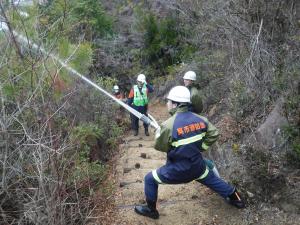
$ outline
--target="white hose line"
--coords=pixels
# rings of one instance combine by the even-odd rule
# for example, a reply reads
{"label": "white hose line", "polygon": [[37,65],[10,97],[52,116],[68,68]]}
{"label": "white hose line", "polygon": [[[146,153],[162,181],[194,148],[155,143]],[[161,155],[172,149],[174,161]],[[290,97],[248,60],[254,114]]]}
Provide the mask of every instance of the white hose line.
{"label": "white hose line", "polygon": [[153,116],[148,113],[148,116],[155,125],[154,129],[155,127],[155,129],[159,128],[159,125]]}
{"label": "white hose line", "polygon": [[[103,89],[93,82],[68,65],[52,53],[48,53],[45,49],[29,40],[27,38],[20,34],[15,31],[13,31],[14,36],[16,37],[21,44],[32,47],[34,49],[40,51],[44,54],[47,55],[55,60],[60,63],[60,65],[66,69],[73,74],[77,75],[79,77],[83,80],[91,85],[103,93],[108,96],[131,113],[144,122],[145,122],[149,124],[156,129],[160,126],[158,124],[155,120],[150,114],[149,117],[148,117],[134,109],[125,103],[115,97],[105,90]],[[2,30],[7,31],[9,30],[7,25],[3,22],[1,22],[1,26]]]}

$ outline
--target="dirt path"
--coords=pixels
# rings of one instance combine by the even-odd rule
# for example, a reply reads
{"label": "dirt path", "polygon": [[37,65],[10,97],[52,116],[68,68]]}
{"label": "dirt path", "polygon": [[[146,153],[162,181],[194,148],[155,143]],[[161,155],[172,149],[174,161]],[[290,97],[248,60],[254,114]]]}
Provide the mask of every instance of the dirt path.
{"label": "dirt path", "polygon": [[[135,203],[144,203],[144,176],[152,170],[157,168],[165,163],[166,155],[153,149],[154,142],[153,131],[151,132],[150,137],[145,137],[142,126],[138,138],[130,135],[125,138],[125,142],[121,147],[121,156],[117,165],[117,175],[120,186],[117,191],[115,201],[118,209],[118,213],[116,224],[161,224],[165,225],[172,224],[172,225],[179,224],[241,224],[242,216],[241,212],[236,209],[229,206],[218,196],[203,186],[195,182],[183,185],[160,185],[158,196],[158,209],[160,213],[160,220],[154,220],[137,215],[133,209]],[[148,109],[150,112],[160,123],[168,117],[165,106],[157,104]]]}
{"label": "dirt path", "polygon": [[[240,224],[241,215],[239,211],[229,206],[219,197],[203,186],[195,182],[183,185],[160,185],[158,192],[158,209],[160,213],[160,220],[154,220],[137,215],[133,209],[135,203],[144,203],[144,176],[149,172],[164,164],[166,157],[165,153],[157,151],[153,148],[154,140],[154,131],[152,130],[149,137],[145,136],[141,127],[139,136],[135,137],[131,135],[125,138],[125,142],[121,147],[121,156],[116,167],[120,186],[117,191],[115,200],[118,210],[118,216],[116,224],[165,224],[204,224]],[[149,109],[150,112],[160,123],[168,117],[165,106],[157,104]]]}

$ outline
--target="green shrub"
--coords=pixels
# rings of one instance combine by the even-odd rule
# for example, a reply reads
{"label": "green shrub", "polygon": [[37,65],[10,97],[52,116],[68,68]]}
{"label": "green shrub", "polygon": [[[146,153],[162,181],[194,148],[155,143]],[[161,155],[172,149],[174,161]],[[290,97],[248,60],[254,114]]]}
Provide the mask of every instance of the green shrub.
{"label": "green shrub", "polygon": [[60,40],[58,44],[58,51],[59,57],[63,58],[64,59],[68,58],[72,53],[71,48],[71,43],[67,40],[69,39],[62,37],[64,38],[60,38]]}
{"label": "green shrub", "polygon": [[[74,181],[81,182],[86,182],[91,183],[91,182],[96,185],[98,185],[104,178],[106,174],[106,166],[100,162],[96,161],[92,162],[89,162],[81,160],[77,161],[70,177],[69,178],[69,182],[73,183]],[[90,188],[92,188],[87,185],[85,186]]]}
{"label": "green shrub", "polygon": [[[57,33],[63,32],[67,34],[69,39],[73,40],[82,38],[83,33],[85,40],[90,40],[95,37],[100,37],[111,36],[113,32],[113,22],[112,18],[108,16],[99,1],[89,0],[72,0],[68,1],[60,0],[55,1],[49,1],[48,4],[39,6],[39,11],[41,16],[39,18],[42,33],[46,31],[51,36],[54,38],[57,37]],[[51,30],[47,28],[51,25]]]}
{"label": "green shrub", "polygon": [[109,91],[112,90],[114,85],[117,84],[117,80],[115,78],[109,77],[98,77],[95,82],[96,82],[96,84],[100,86],[102,88]]}
{"label": "green shrub", "polygon": [[72,6],[73,11],[72,9],[71,15],[75,21],[73,22],[75,23],[79,23],[80,28],[84,30],[83,31],[87,32],[91,32],[92,37],[93,36],[102,36],[111,35],[112,33],[112,26],[113,22],[111,18],[107,15],[102,7],[101,3],[99,1],[89,0],[73,0],[69,2]]}
{"label": "green shrub", "polygon": [[88,72],[88,70],[92,63],[92,56],[93,52],[90,44],[86,42],[81,44],[80,44],[76,50],[75,50],[74,54],[71,59],[70,65],[79,72],[84,74]]}
{"label": "green shrub", "polygon": [[8,85],[5,85],[2,87],[3,95],[8,99],[14,98],[12,97],[15,95],[16,91],[15,86],[10,84],[6,84]]}
{"label": "green shrub", "polygon": [[290,139],[292,148],[295,154],[297,155],[299,161],[300,159],[300,127],[296,125],[291,125],[289,126],[285,126],[283,130],[284,130],[285,135]]}
{"label": "green shrub", "polygon": [[69,182],[73,182],[73,180],[81,181],[87,180],[96,184],[100,183],[105,175],[105,165],[100,162],[96,160],[97,161],[90,162],[89,155],[90,155],[91,147],[97,145],[99,139],[103,138],[104,133],[102,128],[98,127],[97,125],[91,124],[84,124],[79,126],[78,126],[73,129],[71,135],[71,140],[79,145],[79,151],[76,158],[75,163],[74,169],[69,179]]}
{"label": "green shrub", "polygon": [[109,131],[109,136],[107,140],[106,138],[106,145],[107,143],[110,147],[110,148],[114,149],[118,147],[119,139],[119,138],[124,132],[124,128],[120,127],[115,121],[112,121],[111,124]]}
{"label": "green shrub", "polygon": [[87,148],[88,150],[89,148],[89,146],[96,145],[99,138],[103,137],[103,131],[101,128],[94,124],[85,124],[78,126],[73,129],[71,135],[71,140],[76,143],[79,144],[81,151],[82,149],[85,153]]}
{"label": "green shrub", "polygon": [[[136,30],[143,33],[143,48],[141,48],[139,54],[135,56],[141,59],[142,64],[146,65],[149,64],[153,67],[157,69],[164,69],[168,66],[181,61],[181,55],[189,55],[189,51],[188,48],[190,47],[180,42],[180,31],[177,24],[178,22],[175,17],[169,16],[163,19],[160,19],[152,13],[143,11],[137,8],[136,13],[137,21],[138,21],[135,25]],[[184,48],[187,52],[182,53]]]}

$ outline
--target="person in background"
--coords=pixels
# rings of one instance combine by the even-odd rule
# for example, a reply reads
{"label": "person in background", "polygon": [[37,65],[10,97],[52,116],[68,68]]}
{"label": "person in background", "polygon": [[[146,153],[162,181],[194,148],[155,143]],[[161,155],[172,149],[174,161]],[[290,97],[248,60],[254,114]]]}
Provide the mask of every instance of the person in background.
{"label": "person in background", "polygon": [[120,100],[123,100],[124,99],[124,95],[121,93],[118,85],[114,85],[113,88],[113,93],[114,97],[115,97]]}
{"label": "person in background", "polygon": [[180,184],[190,182],[194,180],[208,187],[220,195],[230,204],[238,208],[245,208],[245,204],[242,198],[235,188],[214,174],[208,167],[202,156],[201,152],[207,150],[217,139],[219,134],[215,126],[204,117],[189,111],[188,107],[190,103],[190,91],[185,86],[176,86],[169,91],[167,106],[169,112],[172,116],[161,125],[156,131],[154,149],[167,153],[167,160],[165,165],[147,174],[144,180],[144,188],[146,199],[146,204],[134,206],[135,212],[141,215],[155,219],[159,219],[159,213],[156,207],[158,195],[158,184]]}
{"label": "person in background", "polygon": [[[119,110],[116,114],[116,120],[117,124],[120,124],[118,125],[123,126],[125,122],[125,109],[121,106],[118,107]],[[115,97],[120,100],[124,102],[126,102],[126,98],[124,98],[124,94],[120,91],[120,89],[118,85],[114,85],[113,88],[113,93],[114,97]]]}
{"label": "person in background", "polygon": [[[148,99],[148,94],[152,92],[153,92],[153,87],[149,84],[147,84],[145,75],[143,74],[139,74],[137,78],[137,84],[133,86],[133,87],[130,91],[127,101],[128,104],[139,112],[147,116],[149,97]],[[137,136],[139,132],[139,119],[131,113],[131,118],[132,128],[134,131],[134,136]],[[148,125],[149,124],[143,123],[145,131],[145,135],[149,137]]]}
{"label": "person in background", "polygon": [[184,86],[188,88],[191,94],[191,102],[190,109],[191,111],[196,113],[199,114],[203,111],[203,105],[201,93],[195,86],[196,77],[196,73],[193,71],[189,71],[185,73],[183,77],[184,82]]}

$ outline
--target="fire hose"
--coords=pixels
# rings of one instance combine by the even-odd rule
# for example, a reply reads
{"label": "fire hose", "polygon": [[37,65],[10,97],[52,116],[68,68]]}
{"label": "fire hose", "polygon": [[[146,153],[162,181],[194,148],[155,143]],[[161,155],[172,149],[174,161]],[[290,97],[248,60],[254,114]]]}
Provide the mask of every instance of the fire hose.
{"label": "fire hose", "polygon": [[[149,114],[147,116],[139,112],[128,105],[122,101],[118,99],[102,88],[84,76],[74,69],[72,68],[52,53],[48,53],[45,49],[29,40],[22,35],[16,32],[17,31],[12,31],[16,39],[24,45],[41,52],[46,55],[50,57],[56,61],[64,68],[73,74],[77,76],[87,83],[91,85],[109,97],[128,111],[145,123],[150,125],[151,126],[156,130],[161,127],[159,125],[153,117]],[[220,176],[216,167],[211,160],[209,160],[205,159],[206,163],[210,170],[214,172],[216,176],[220,177]],[[0,31],[3,30],[7,32],[9,29],[6,23],[4,22],[0,22]]]}
{"label": "fire hose", "polygon": [[[147,116],[139,112],[128,105],[122,101],[118,99],[102,88],[96,84],[86,77],[79,73],[79,72],[72,68],[52,53],[48,53],[45,49],[29,40],[27,38],[20,34],[15,31],[12,31],[13,34],[18,41],[23,45],[28,46],[35,50],[39,51],[55,60],[56,61],[64,68],[73,74],[77,76],[87,83],[91,85],[109,97],[128,111],[145,123],[155,128],[155,129],[159,128],[159,126],[155,119],[149,114]],[[8,26],[5,22],[1,22],[0,30],[9,31],[9,27]]]}

